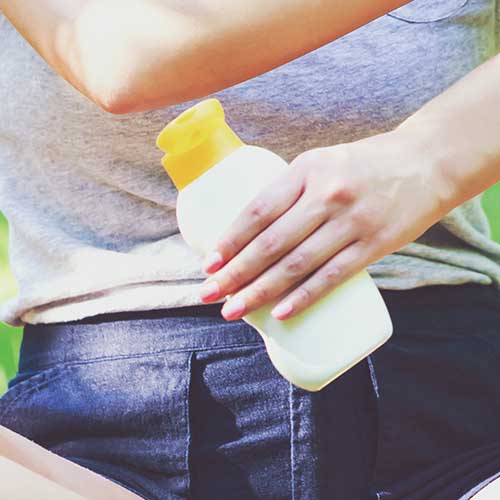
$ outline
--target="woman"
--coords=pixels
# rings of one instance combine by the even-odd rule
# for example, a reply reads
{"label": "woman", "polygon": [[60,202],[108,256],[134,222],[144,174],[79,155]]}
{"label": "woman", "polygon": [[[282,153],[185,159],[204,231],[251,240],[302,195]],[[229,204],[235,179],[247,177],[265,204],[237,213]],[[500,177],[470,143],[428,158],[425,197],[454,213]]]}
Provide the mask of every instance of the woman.
{"label": "woman", "polygon": [[[10,255],[21,292],[2,306],[0,320],[25,327],[19,373],[0,402],[0,424],[68,460],[107,478],[143,498],[249,499],[468,498],[494,480],[500,469],[500,392],[498,386],[500,341],[500,245],[492,242],[479,194],[500,179],[499,104],[498,7],[494,0],[400,0],[341,2],[215,0],[211,2],[50,0],[0,0],[2,53],[0,134],[0,207],[10,222]],[[220,97],[231,125],[244,141],[269,148],[291,162],[289,171],[249,205],[204,263],[182,240],[175,221],[176,191],[160,166],[154,139],[163,126],[182,110],[208,95]],[[308,393],[289,384],[273,369],[258,333],[240,317],[289,289],[275,316],[283,320],[291,317],[365,267],[378,285],[394,322],[393,339],[319,393]],[[224,296],[234,294],[222,308]]]}

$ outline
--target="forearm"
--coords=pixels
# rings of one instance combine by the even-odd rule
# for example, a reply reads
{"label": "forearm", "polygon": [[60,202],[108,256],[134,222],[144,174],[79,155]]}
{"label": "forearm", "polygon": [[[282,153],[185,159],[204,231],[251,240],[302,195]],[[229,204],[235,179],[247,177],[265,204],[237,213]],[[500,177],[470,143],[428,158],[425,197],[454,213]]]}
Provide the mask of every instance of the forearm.
{"label": "forearm", "polygon": [[[75,500],[79,499],[108,500],[139,500],[137,496],[124,488],[98,474],[44,448],[33,441],[19,434],[4,426],[0,425],[0,498],[14,500],[18,498],[46,498]],[[8,480],[8,472],[23,482],[17,485],[25,495],[14,496],[16,483]],[[43,490],[35,494],[36,488],[43,488]],[[67,490],[74,492],[74,498]],[[2,456],[9,462],[1,460]],[[16,463],[23,468],[15,467]],[[43,477],[51,482],[43,481]],[[42,477],[37,478],[32,473]],[[62,491],[59,487],[63,488],[67,491]]]}
{"label": "forearm", "polygon": [[201,97],[261,74],[315,49],[408,2],[408,0],[354,0],[347,2],[340,0],[215,0],[203,2],[168,0],[0,0],[0,8],[16,27],[55,70],[86,95],[112,111],[123,112],[152,109]]}
{"label": "forearm", "polygon": [[422,155],[434,162],[437,174],[443,182],[443,204],[450,210],[482,192],[500,180],[500,54],[475,69],[443,93],[429,102],[417,112],[400,125],[397,129],[410,141],[416,141],[422,151]]}

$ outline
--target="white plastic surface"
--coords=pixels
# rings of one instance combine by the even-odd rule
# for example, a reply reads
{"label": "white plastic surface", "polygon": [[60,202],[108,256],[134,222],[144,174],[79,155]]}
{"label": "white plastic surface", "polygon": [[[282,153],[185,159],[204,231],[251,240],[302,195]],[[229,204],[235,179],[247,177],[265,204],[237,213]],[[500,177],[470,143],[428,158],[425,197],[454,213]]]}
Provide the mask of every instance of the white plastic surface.
{"label": "white plastic surface", "polygon": [[[286,320],[277,320],[271,316],[270,311],[281,297],[242,318],[261,334],[271,360],[278,371],[288,380],[297,386],[310,391],[318,391],[368,355],[390,338],[393,330],[392,322],[381,294],[367,271],[363,270],[302,312]],[[177,216],[180,232],[187,243],[202,256],[214,248],[216,243],[237,216],[250,201],[288,167],[287,163],[277,155],[263,148],[245,144],[179,192],[177,203]]]}

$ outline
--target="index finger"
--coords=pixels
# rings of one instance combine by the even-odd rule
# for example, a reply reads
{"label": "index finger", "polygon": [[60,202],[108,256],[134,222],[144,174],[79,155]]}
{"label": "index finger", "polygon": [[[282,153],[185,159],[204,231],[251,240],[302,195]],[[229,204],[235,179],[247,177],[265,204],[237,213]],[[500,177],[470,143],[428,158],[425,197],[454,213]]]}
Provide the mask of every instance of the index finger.
{"label": "index finger", "polygon": [[255,197],[237,216],[216,245],[213,251],[208,253],[204,260],[204,270],[208,273],[212,273],[219,269],[237,254],[263,230],[295,204],[304,191],[304,180],[292,169],[284,175],[275,180]]}

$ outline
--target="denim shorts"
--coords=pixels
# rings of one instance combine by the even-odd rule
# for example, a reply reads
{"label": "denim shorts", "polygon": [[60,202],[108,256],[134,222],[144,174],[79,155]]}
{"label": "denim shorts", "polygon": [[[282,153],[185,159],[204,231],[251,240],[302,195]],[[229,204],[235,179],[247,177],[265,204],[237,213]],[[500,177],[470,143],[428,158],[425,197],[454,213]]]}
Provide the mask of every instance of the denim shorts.
{"label": "denim shorts", "polygon": [[429,286],[408,290],[380,290],[393,319],[394,333],[390,341],[321,391],[312,394],[288,383],[274,370],[258,332],[242,320],[225,321],[220,314],[221,303],[150,311],[104,314],[72,322],[25,326],[18,373],[0,401],[0,423],[52,451],[98,473],[149,500],[192,499],[196,500],[263,499],[276,500],[457,499],[500,471],[500,291],[486,285],[466,284]]}

